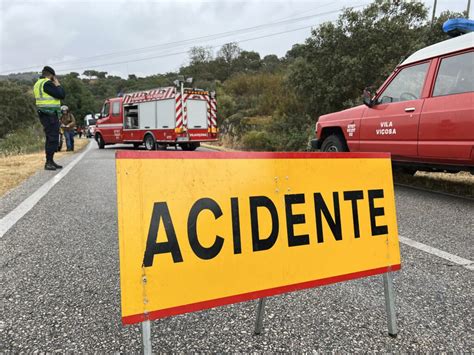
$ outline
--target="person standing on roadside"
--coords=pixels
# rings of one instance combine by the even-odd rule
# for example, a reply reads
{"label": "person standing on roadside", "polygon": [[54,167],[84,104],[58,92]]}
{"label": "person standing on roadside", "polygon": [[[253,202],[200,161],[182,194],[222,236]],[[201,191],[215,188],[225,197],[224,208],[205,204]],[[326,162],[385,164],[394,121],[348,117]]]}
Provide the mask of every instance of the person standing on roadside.
{"label": "person standing on roadside", "polygon": [[61,114],[62,112],[61,121],[61,127],[63,128],[64,132],[65,139],[66,141],[67,151],[74,151],[74,139],[76,122],[74,117],[67,106],[63,105],[65,106],[61,106]]}
{"label": "person standing on roadside", "polygon": [[45,153],[46,157],[45,170],[55,170],[63,167],[54,162],[53,158],[59,143],[59,133],[60,125],[58,115],[61,107],[60,100],[65,98],[65,92],[55,75],[54,69],[48,66],[45,66],[42,71],[42,75],[35,84],[33,89],[39,118],[44,129],[46,141],[45,142]]}

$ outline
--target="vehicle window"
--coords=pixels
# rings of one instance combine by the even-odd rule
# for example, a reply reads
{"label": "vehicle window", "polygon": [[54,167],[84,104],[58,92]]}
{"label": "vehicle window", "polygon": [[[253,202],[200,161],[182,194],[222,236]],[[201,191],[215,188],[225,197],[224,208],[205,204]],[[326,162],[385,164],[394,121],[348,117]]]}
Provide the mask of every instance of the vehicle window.
{"label": "vehicle window", "polygon": [[408,67],[401,70],[380,95],[377,103],[386,103],[399,102],[419,99],[420,98],[425,78],[429,65],[429,63],[424,63],[417,65]]}
{"label": "vehicle window", "polygon": [[469,52],[458,55],[449,57],[442,59],[434,87],[433,96],[438,96],[470,92],[474,91],[474,52]]}
{"label": "vehicle window", "polygon": [[110,102],[109,104],[108,102],[104,104],[101,114],[102,117],[105,117],[109,115]]}
{"label": "vehicle window", "polygon": [[120,102],[116,101],[117,102],[113,102],[112,107],[112,115],[114,115],[115,116],[120,114]]}

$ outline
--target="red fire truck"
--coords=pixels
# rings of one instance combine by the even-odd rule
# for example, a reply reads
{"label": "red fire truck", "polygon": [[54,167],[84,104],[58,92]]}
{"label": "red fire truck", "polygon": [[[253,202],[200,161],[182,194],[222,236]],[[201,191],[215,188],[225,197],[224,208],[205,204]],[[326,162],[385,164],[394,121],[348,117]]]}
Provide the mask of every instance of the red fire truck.
{"label": "red fire truck", "polygon": [[195,150],[203,142],[217,141],[218,131],[216,121],[216,93],[203,90],[171,87],[164,87],[155,89],[125,94],[121,97],[107,99],[104,104],[99,118],[96,124],[95,138],[101,150],[106,145],[121,143],[131,143],[137,149],[142,143],[148,151],[169,146],[179,146],[184,150]]}

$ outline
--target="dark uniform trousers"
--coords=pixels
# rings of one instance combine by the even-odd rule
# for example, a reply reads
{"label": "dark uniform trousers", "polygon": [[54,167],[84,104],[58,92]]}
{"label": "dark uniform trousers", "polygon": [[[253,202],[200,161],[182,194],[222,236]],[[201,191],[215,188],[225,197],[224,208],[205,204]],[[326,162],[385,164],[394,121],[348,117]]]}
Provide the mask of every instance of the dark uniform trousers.
{"label": "dark uniform trousers", "polygon": [[57,151],[59,143],[59,139],[60,125],[57,113],[51,113],[42,111],[38,111],[39,117],[44,129],[46,139],[45,144],[46,161],[52,160],[55,152]]}

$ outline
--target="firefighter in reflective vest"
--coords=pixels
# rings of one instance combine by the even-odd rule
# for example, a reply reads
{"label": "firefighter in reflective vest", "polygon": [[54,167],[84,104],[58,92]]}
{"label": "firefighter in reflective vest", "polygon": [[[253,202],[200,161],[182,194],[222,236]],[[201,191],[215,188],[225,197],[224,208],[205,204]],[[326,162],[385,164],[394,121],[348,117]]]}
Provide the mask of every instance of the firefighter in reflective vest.
{"label": "firefighter in reflective vest", "polygon": [[48,66],[45,66],[42,71],[42,75],[35,84],[33,89],[39,118],[44,129],[46,141],[45,142],[45,151],[46,157],[45,170],[55,170],[63,167],[54,162],[53,157],[58,147],[59,139],[59,131],[60,127],[59,118],[58,119],[61,105],[60,100],[65,98],[65,92],[55,75],[54,69]]}

